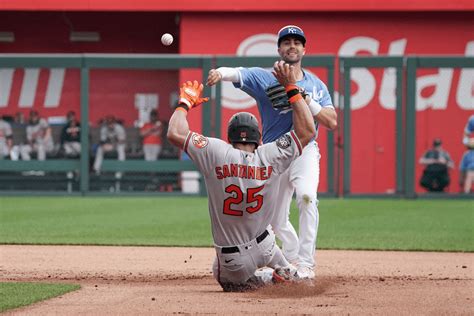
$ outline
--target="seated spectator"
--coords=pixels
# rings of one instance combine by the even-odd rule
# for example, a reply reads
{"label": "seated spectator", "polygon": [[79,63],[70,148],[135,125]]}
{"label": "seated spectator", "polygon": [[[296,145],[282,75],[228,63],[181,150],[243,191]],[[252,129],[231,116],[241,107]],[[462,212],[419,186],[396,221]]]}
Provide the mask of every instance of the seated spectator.
{"label": "seated spectator", "polygon": [[[105,152],[117,151],[118,155],[118,160],[123,161],[125,160],[125,147],[126,135],[125,130],[122,125],[118,124],[113,116],[108,116],[105,120],[105,124],[101,127],[100,132],[100,144],[97,150],[94,164],[93,168],[96,174],[100,174],[100,172]],[[121,173],[116,173],[117,178],[121,176]]]}
{"label": "seated spectator", "polygon": [[474,115],[471,115],[468,120],[468,121],[464,130],[463,144],[466,146],[467,150],[463,155],[460,165],[460,169],[461,173],[460,182],[464,193],[470,193],[472,186],[474,183],[474,138],[472,134],[474,134]]}
{"label": "seated spectator", "polygon": [[430,149],[420,158],[419,163],[426,166],[423,172],[423,174],[420,180],[420,185],[432,192],[442,192],[449,185],[450,181],[448,170],[448,168],[453,168],[454,164],[448,153],[441,147],[442,143],[440,139],[435,139],[433,142],[433,147]]}
{"label": "seated spectator", "polygon": [[25,120],[24,114],[21,112],[17,112],[15,115],[14,119],[14,123],[17,124],[22,125],[20,124],[24,124],[26,123]]}
{"label": "seated spectator", "polygon": [[53,141],[51,128],[45,119],[40,117],[36,110],[31,110],[28,124],[26,129],[27,139],[28,144],[21,146],[21,156],[23,160],[31,160],[30,152],[36,152],[38,160],[46,160],[46,154],[54,150],[54,145]]}
{"label": "seated spectator", "polygon": [[13,146],[13,135],[11,125],[2,117],[0,117],[0,159],[3,159],[9,156]]}
{"label": "seated spectator", "polygon": [[162,145],[162,124],[159,120],[157,111],[153,109],[150,113],[150,121],[143,126],[140,130],[140,134],[143,138],[143,147],[145,159],[147,161],[156,161],[161,151]]}
{"label": "seated spectator", "polygon": [[77,119],[74,111],[69,111],[67,114],[67,122],[62,131],[61,136],[61,146],[67,156],[71,157],[75,157],[79,156],[81,152],[80,133],[81,129],[79,121]]}

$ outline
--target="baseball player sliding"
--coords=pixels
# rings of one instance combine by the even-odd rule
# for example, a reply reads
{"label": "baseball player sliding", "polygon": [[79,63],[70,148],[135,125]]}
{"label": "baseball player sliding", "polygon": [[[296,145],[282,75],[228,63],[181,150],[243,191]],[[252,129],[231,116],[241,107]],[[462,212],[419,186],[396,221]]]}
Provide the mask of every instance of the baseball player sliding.
{"label": "baseball player sliding", "polygon": [[[213,264],[213,275],[225,291],[241,291],[258,287],[270,282],[299,279],[295,268],[287,261],[276,244],[274,234],[269,226],[274,213],[279,210],[278,198],[280,182],[278,176],[288,169],[292,161],[302,153],[303,149],[315,135],[315,127],[309,110],[296,85],[294,67],[282,61],[275,63],[273,76],[284,86],[292,109],[294,129],[265,145],[260,145],[261,137],[257,120],[252,114],[244,112],[235,114],[228,123],[228,138],[229,144],[219,139],[207,137],[189,130],[187,115],[188,111],[209,99],[201,97],[203,86],[196,81],[183,84],[178,105],[170,120],[167,136],[171,143],[181,148],[190,156],[201,172],[205,180],[208,194],[209,206],[216,257]],[[273,268],[272,278],[268,279],[261,275],[255,274],[256,270],[265,266]]]}
{"label": "baseball player sliding", "polygon": [[[288,260],[298,265],[298,273],[301,277],[311,279],[315,277],[314,268],[315,264],[314,256],[319,218],[317,206],[317,191],[319,179],[319,164],[320,154],[316,141],[312,140],[310,144],[304,149],[301,157],[295,160],[281,178],[280,193],[277,194],[279,209],[272,223],[276,235],[282,241],[283,253]],[[274,141],[290,130],[294,124],[293,115],[285,95],[281,93],[282,88],[270,71],[262,68],[234,68],[223,67],[209,71],[207,85],[212,86],[221,80],[233,82],[234,86],[241,89],[252,97],[256,99],[263,127],[263,143],[269,143]],[[278,33],[278,52],[283,62],[293,65],[298,86],[307,96],[306,100],[316,123],[316,131],[319,123],[330,129],[334,129],[337,125],[337,115],[326,86],[321,80],[308,72],[303,70],[301,64],[305,51],[306,38],[302,29],[296,26],[289,25],[282,28]],[[299,209],[299,238],[289,219],[289,211],[292,198],[295,188],[297,204]]]}

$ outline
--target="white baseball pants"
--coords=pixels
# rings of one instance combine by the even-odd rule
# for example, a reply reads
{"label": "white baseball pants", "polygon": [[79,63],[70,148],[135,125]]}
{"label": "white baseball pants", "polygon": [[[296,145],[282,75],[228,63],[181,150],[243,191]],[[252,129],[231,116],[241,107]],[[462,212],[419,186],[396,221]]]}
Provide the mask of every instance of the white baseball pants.
{"label": "white baseball pants", "polygon": [[[277,237],[282,241],[282,247],[283,253],[287,260],[298,265],[313,268],[315,264],[314,258],[319,218],[317,194],[317,190],[319,182],[319,165],[320,155],[317,143],[314,141],[308,144],[303,150],[303,154],[291,163],[289,170],[280,176],[280,194],[279,194],[281,209],[275,213],[272,223],[273,228]],[[289,219],[289,215],[290,207],[294,191],[296,191],[296,199],[299,211],[299,234],[297,235],[295,230]]]}

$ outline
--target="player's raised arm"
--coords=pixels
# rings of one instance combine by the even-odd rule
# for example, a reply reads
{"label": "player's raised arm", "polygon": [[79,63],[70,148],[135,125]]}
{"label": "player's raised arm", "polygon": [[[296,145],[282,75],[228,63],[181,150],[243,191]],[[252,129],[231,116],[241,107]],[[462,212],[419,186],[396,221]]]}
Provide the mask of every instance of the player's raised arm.
{"label": "player's raised arm", "polygon": [[206,85],[211,86],[215,85],[217,83],[222,80],[222,81],[239,82],[240,78],[239,72],[237,68],[221,67],[217,69],[212,69],[209,71],[208,78],[206,84]]}
{"label": "player's raised arm", "polygon": [[294,130],[300,141],[302,146],[306,146],[310,140],[314,137],[316,132],[314,124],[313,118],[307,104],[296,85],[296,76],[294,70],[294,66],[288,64],[283,61],[279,61],[274,63],[273,73],[282,86],[284,86],[290,103],[293,109],[293,118]]}
{"label": "player's raised arm", "polygon": [[187,119],[187,115],[188,111],[204,102],[208,101],[208,98],[202,98],[203,85],[198,83],[197,81],[192,82],[187,80],[180,89],[180,96],[178,105],[170,120],[167,135],[168,140],[174,145],[181,148],[183,147],[187,136],[189,132],[189,125]]}

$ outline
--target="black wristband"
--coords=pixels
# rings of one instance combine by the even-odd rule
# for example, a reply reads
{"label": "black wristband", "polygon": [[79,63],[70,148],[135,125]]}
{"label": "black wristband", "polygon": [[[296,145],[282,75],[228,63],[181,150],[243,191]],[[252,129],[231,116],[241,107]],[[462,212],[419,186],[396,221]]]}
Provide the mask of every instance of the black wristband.
{"label": "black wristband", "polygon": [[176,110],[178,108],[182,108],[187,111],[189,111],[189,106],[184,103],[178,103],[178,104],[175,109]]}
{"label": "black wristband", "polygon": [[297,89],[294,89],[287,92],[287,94],[288,99],[289,99],[296,95],[300,93],[301,92]]}

